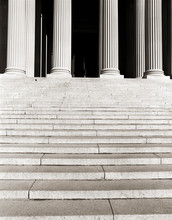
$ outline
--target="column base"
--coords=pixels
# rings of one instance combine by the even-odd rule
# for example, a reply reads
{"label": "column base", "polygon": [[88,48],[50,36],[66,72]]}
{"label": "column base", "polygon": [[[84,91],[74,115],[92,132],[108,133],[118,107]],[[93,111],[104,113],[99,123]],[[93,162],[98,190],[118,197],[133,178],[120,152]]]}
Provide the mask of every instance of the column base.
{"label": "column base", "polygon": [[107,79],[122,79],[125,77],[122,75],[120,75],[120,71],[116,69],[103,69],[101,72],[100,78]]}
{"label": "column base", "polygon": [[154,79],[165,80],[170,79],[170,77],[164,75],[164,71],[160,70],[149,70],[145,72],[143,78],[144,79],[151,79],[156,80]]}
{"label": "column base", "polygon": [[54,68],[51,70],[51,74],[49,74],[48,73],[47,78],[71,78],[72,77],[70,71],[66,69],[60,69]]}
{"label": "column base", "polygon": [[25,78],[26,76],[26,72],[25,71],[21,69],[11,68],[6,68],[4,75],[3,73],[2,76],[4,78]]}

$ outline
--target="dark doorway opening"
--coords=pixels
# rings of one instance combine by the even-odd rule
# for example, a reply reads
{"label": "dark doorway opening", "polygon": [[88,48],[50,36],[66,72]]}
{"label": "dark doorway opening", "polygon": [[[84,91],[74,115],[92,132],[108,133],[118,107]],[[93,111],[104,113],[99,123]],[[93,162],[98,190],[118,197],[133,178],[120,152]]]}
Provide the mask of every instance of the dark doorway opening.
{"label": "dark doorway opening", "polygon": [[47,0],[37,0],[36,3],[36,31],[35,40],[36,44],[35,53],[35,76],[38,77],[46,77],[47,73],[50,73],[52,65],[51,64],[52,53],[53,33],[53,9],[54,3],[53,5],[54,0],[49,0],[47,4]]}
{"label": "dark doorway opening", "polygon": [[99,77],[99,0],[93,0],[95,1],[89,0],[73,0],[72,9],[72,75],[76,77]]}
{"label": "dark doorway opening", "polygon": [[120,0],[119,3],[119,68],[122,75],[126,78],[135,78],[136,74],[136,24],[136,20],[135,16],[136,12],[135,5],[136,4],[135,0]]}
{"label": "dark doorway opening", "polygon": [[171,1],[169,0],[163,0],[162,4],[163,10],[163,25],[162,29],[163,37],[163,69],[165,73],[165,75],[170,76],[171,76],[172,72],[171,55],[171,21]]}

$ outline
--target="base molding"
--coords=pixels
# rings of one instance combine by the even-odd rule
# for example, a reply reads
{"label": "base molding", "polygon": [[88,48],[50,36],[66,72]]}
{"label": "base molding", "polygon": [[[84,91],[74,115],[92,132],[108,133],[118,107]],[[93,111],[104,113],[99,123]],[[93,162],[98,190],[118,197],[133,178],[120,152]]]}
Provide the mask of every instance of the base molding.
{"label": "base molding", "polygon": [[61,68],[54,68],[52,69],[50,74],[47,74],[47,78],[72,78],[72,76],[70,70]]}
{"label": "base molding", "polygon": [[116,69],[103,69],[101,72],[100,78],[107,79],[122,79],[125,77],[122,75],[120,75],[120,71]]}
{"label": "base molding", "polygon": [[6,68],[5,73],[0,75],[2,76],[0,77],[7,78],[25,78],[26,76],[26,71],[21,69],[13,68]]}
{"label": "base molding", "polygon": [[157,79],[162,80],[167,80],[171,78],[169,77],[164,75],[164,71],[162,70],[149,70],[145,72],[143,78],[144,79],[149,79],[156,80],[154,79],[159,80]]}

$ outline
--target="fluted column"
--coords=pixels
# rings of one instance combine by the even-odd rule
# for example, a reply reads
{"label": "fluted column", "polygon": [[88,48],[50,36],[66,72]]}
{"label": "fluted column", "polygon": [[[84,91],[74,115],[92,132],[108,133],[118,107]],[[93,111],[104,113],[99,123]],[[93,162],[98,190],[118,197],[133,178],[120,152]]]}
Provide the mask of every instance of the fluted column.
{"label": "fluted column", "polygon": [[163,60],[162,55],[163,57],[162,50],[162,0],[146,0],[146,71],[144,75],[145,78],[149,78],[166,77],[164,76],[163,67]]}
{"label": "fluted column", "polygon": [[115,78],[116,77],[121,77],[120,73],[119,72],[119,61],[118,42],[118,0],[103,0],[102,5],[103,3],[103,10],[102,29],[102,72],[101,77],[107,77],[107,78],[111,77]]}
{"label": "fluted column", "polygon": [[25,53],[26,51],[25,44],[25,1],[23,0],[8,0],[8,40],[7,59],[7,63],[6,74],[13,76],[25,76]]}
{"label": "fluted column", "polygon": [[54,27],[53,34],[53,67],[51,73],[49,77],[71,77],[71,26],[71,11],[72,9],[71,4],[71,0],[54,0],[54,22],[53,29]]}
{"label": "fluted column", "polygon": [[136,0],[136,77],[139,78],[143,77],[145,70],[145,0]]}
{"label": "fluted column", "polygon": [[102,34],[103,32],[102,28],[103,16],[103,0],[100,0],[99,13],[99,73],[101,76],[102,66],[102,42],[103,38]]}
{"label": "fluted column", "polygon": [[29,77],[34,77],[34,73],[35,57],[35,28],[36,10],[36,4],[35,0],[26,0],[26,75]]}

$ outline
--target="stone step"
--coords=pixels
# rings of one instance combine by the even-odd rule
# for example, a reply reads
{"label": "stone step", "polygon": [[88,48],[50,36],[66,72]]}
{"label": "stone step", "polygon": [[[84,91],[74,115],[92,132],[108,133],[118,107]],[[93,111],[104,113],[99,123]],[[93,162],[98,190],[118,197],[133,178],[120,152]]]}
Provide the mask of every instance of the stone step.
{"label": "stone step", "polygon": [[27,113],[25,112],[37,114],[39,112],[40,115],[43,112],[48,112],[48,113],[52,112],[56,114],[58,111],[58,113],[71,114],[75,114],[79,113],[84,114],[92,114],[90,113],[99,114],[121,114],[131,112],[131,113],[135,112],[136,114],[143,113],[147,114],[151,113],[153,114],[155,113],[164,114],[172,112],[171,108],[151,108],[139,107],[139,106],[135,108],[133,107],[124,108],[116,107],[109,108],[105,107],[93,108],[94,107],[87,108],[89,107],[83,108],[79,107],[67,108],[59,108],[55,107],[51,108],[48,106],[47,106],[43,108],[29,107],[25,108],[19,107],[16,109],[14,105],[14,107],[9,107],[5,105],[1,105],[0,107],[0,111],[5,112],[3,113],[7,114],[9,110],[9,112],[16,112],[16,113],[20,112],[20,114],[23,113]]}
{"label": "stone step", "polygon": [[[0,166],[0,179],[3,180],[100,180],[104,179],[104,172],[102,167],[100,166]],[[162,173],[160,172],[161,174],[159,175],[163,175],[163,171]]]}
{"label": "stone step", "polygon": [[143,116],[171,116],[172,112],[172,111],[157,111],[159,110],[153,111],[143,111],[146,110],[146,109],[138,111],[135,110],[131,111],[132,110],[124,111],[100,111],[92,111],[94,110],[86,111],[73,111],[73,109],[71,109],[71,111],[52,110],[50,108],[46,110],[40,110],[42,109],[36,110],[4,110],[6,111],[0,110],[0,113],[1,117],[8,117],[11,115],[14,117],[19,115],[23,117],[23,116],[27,116],[40,115],[45,117],[46,114],[48,118],[49,117],[51,117],[48,115],[57,115],[63,117],[77,117],[75,116],[82,117],[94,117],[92,116],[99,117],[105,117],[126,116],[136,116],[134,115]]}
{"label": "stone step", "polygon": [[[7,130],[6,133],[7,136],[24,136],[41,137],[39,136],[46,137],[63,137],[67,136],[70,137],[75,136],[85,137],[83,136],[92,137],[96,137],[97,135],[97,134],[96,130],[62,130],[56,130],[52,131],[46,130]],[[156,131],[162,134],[163,135],[167,133],[165,132],[169,132],[168,135],[172,135],[172,131],[171,134],[169,131],[163,132],[165,131],[159,132],[161,131]],[[0,130],[0,134],[3,135],[5,134],[3,134],[5,130]]]}
{"label": "stone step", "polygon": [[29,198],[32,199],[62,199],[103,199],[127,199],[160,198],[172,198],[172,187],[171,180],[123,180],[119,181],[70,181],[70,185],[68,181],[36,181],[31,189],[29,193]]}
{"label": "stone step", "polygon": [[44,114],[36,115],[21,115],[23,114],[17,115],[13,115],[8,114],[10,115],[0,115],[0,119],[61,119],[78,120],[76,119],[87,120],[103,120],[107,119],[108,120],[112,119],[115,120],[119,119],[140,120],[140,119],[145,120],[172,120],[172,115],[127,115],[129,114],[123,115],[60,115],[56,114],[56,115],[51,114],[43,115]]}
{"label": "stone step", "polygon": [[117,144],[130,143],[130,144],[135,143],[143,144],[148,143],[172,143],[172,137],[165,137],[167,138],[162,137],[160,138],[156,137],[152,138],[138,137],[41,137],[21,136],[1,136],[0,139],[0,144],[48,144],[96,144],[100,144],[113,143]]}
{"label": "stone step", "polygon": [[28,197],[29,191],[33,185],[35,181],[33,180],[0,180],[0,200],[5,199],[26,199],[30,198]]}
{"label": "stone step", "polygon": [[[111,207],[108,200],[104,200],[78,201],[52,201],[54,200],[48,201],[41,201],[19,200],[7,200],[9,201],[0,200],[0,220],[33,220],[31,219],[40,220],[62,220],[66,219],[71,220],[113,220],[113,215]],[[166,202],[160,210],[164,210],[164,214],[166,214],[165,210],[166,206]],[[168,214],[169,218],[172,215]],[[160,216],[162,215],[157,215]]]}
{"label": "stone step", "polygon": [[53,119],[0,119],[0,124],[41,124],[62,125],[67,125],[65,124],[72,125],[114,125],[172,125],[172,120],[168,119],[161,119],[157,120],[149,119],[146,120],[142,119],[136,119],[138,120],[132,119],[119,119],[113,120],[115,119],[107,120],[109,119],[104,120],[104,119],[99,120],[95,119]]}
{"label": "stone step", "polygon": [[16,130],[14,129],[19,130],[122,130],[127,129],[132,130],[136,129],[137,130],[172,130],[172,123],[171,125],[167,124],[156,125],[156,124],[149,125],[149,124],[144,125],[140,125],[128,124],[124,125],[120,124],[121,125],[117,125],[109,124],[111,125],[105,124],[106,125],[98,124],[85,124],[75,125],[75,126],[71,124],[58,124],[60,125],[54,124],[11,124],[0,124],[0,129],[3,130]]}
{"label": "stone step", "polygon": [[153,165],[163,165],[172,164],[172,154],[8,154],[2,153],[4,154],[0,154],[0,165],[30,165],[37,166],[35,165],[52,166],[87,166],[94,166],[111,165],[109,166],[118,165]]}
{"label": "stone step", "polygon": [[[107,105],[105,106],[110,107],[119,106],[128,108],[129,107],[133,107],[137,108],[139,106],[147,108],[171,108],[172,106],[172,104],[168,104],[168,105],[164,103],[164,105],[162,102],[157,104],[153,104],[141,103],[143,104],[137,103],[131,103],[131,101],[128,105],[121,103],[113,103],[112,100],[108,103],[106,103],[102,101],[101,103],[96,103],[95,101],[91,103],[89,102],[83,102],[83,103],[80,101],[76,103],[76,102],[70,104],[67,102],[62,105],[61,104],[61,103],[55,105],[49,106],[52,107],[59,107],[60,109],[61,105],[63,107],[70,108],[77,107],[81,107],[85,108],[89,106],[90,107],[98,108]],[[45,101],[45,105],[33,105],[33,107],[43,108],[47,106]]]}
{"label": "stone step", "polygon": [[122,154],[131,153],[143,153],[141,154],[148,153],[172,153],[172,148],[171,144],[99,144],[99,153],[109,154],[124,153]]}
{"label": "stone step", "polygon": [[111,165],[109,166],[116,165],[150,165],[157,164],[155,165],[162,164],[170,164],[170,159],[172,156],[171,154],[91,154],[87,155],[77,154],[50,154],[45,154],[41,159],[41,164],[44,165],[88,165],[92,166],[97,165]]}
{"label": "stone step", "polygon": [[172,202],[171,199],[129,199],[131,200],[125,199],[121,199],[123,200],[110,200],[110,202],[114,215],[114,219],[117,220],[135,220],[133,219],[142,220],[169,220],[172,218],[171,213],[172,211],[170,207]]}
{"label": "stone step", "polygon": [[34,166],[37,165],[41,165],[41,158],[42,158],[44,154],[0,154],[0,165],[30,165]]}
{"label": "stone step", "polygon": [[171,144],[0,144],[0,153],[31,153],[46,154],[44,153],[51,154],[99,154],[97,153],[104,154],[130,154],[130,153],[134,154],[139,153],[137,154],[144,153],[172,153],[172,148]]}
{"label": "stone step", "polygon": [[[54,125],[48,124],[0,124],[0,129],[7,129],[7,130],[11,129],[15,130],[13,129],[24,130],[30,129],[33,130],[54,130]],[[167,126],[167,127],[170,125],[165,125],[164,128]],[[63,126],[62,128],[64,129]],[[71,127],[73,127],[72,125]]]}
{"label": "stone step", "polygon": [[172,165],[148,165],[140,166],[142,165],[138,166],[0,166],[0,179],[3,180],[104,180],[125,180],[144,179],[142,180],[149,179],[172,179]]}
{"label": "stone step", "polygon": [[[96,144],[54,144],[34,144],[36,143],[32,144],[8,144],[0,144],[0,153],[29,153],[33,154],[34,153],[43,154],[47,153],[48,154],[66,154],[64,153],[71,154],[98,154],[99,152],[99,146]],[[164,153],[168,152],[172,152],[171,144],[169,147],[169,145],[165,147],[164,148]],[[103,148],[104,151],[108,151],[108,148],[107,150]],[[157,150],[158,151],[159,147]]]}
{"label": "stone step", "polygon": [[33,181],[29,180],[25,181],[21,180],[0,180],[0,199],[19,199],[42,200],[78,200],[111,199],[151,199],[160,198],[162,199],[167,198],[172,199],[172,187],[171,180],[117,180],[111,181],[106,180],[88,181],[74,181],[70,180],[70,182],[67,180],[47,180],[45,181],[41,180]]}
{"label": "stone step", "polygon": [[105,175],[104,179],[107,180],[129,180],[144,179],[142,180],[149,179],[157,179],[155,180],[162,179],[171,179],[170,176],[172,176],[172,166],[170,165],[164,165],[160,164],[162,165],[157,165],[131,166],[103,166],[103,168]]}
{"label": "stone step", "polygon": [[128,199],[130,200],[124,199],[126,200],[91,200],[87,201],[85,200],[61,201],[53,200],[41,201],[19,200],[7,200],[9,201],[0,200],[0,220],[30,220],[34,218],[36,220],[61,220],[65,219],[72,220],[114,220],[131,220],[135,219],[140,220],[158,220],[162,219],[167,220],[172,220],[172,199]]}
{"label": "stone step", "polygon": [[[102,102],[97,103],[96,101],[88,102],[84,101],[82,102],[83,97],[77,102],[70,103],[67,100],[65,104],[63,101],[59,102],[54,103],[56,104],[48,105],[49,108],[74,108],[78,107],[87,108],[87,107],[92,108],[100,108],[106,106],[108,107],[106,108],[112,108],[115,106],[117,106],[123,108],[130,108],[132,107],[137,108],[138,106],[142,108],[161,108],[168,109],[172,107],[172,105],[171,103],[167,104],[162,102],[159,102],[153,105],[151,100],[149,104],[146,101],[145,103],[141,102],[133,103],[129,102],[128,105],[126,102],[124,105],[125,100],[121,102],[113,102],[113,99],[108,102],[104,102],[102,99]],[[37,108],[41,108],[45,109],[47,107],[46,100],[43,105],[39,104],[28,103],[26,104],[22,104],[22,100],[21,100],[20,104],[10,104],[2,103],[0,104],[6,106],[4,107],[14,108],[12,109],[27,108],[32,108],[30,107]],[[73,99],[76,97],[72,97]],[[27,98],[26,96],[25,98]],[[115,97],[114,98],[115,100]]]}
{"label": "stone step", "polygon": [[[103,124],[108,125],[115,124],[119,125],[121,124],[125,125],[127,124],[142,125],[157,125],[168,124],[172,124],[172,120],[164,119],[157,119],[159,120],[150,119],[144,120],[146,119],[132,119],[124,120],[126,119],[122,120],[113,120],[115,119],[109,120],[105,120],[101,119],[103,120],[94,120],[94,123],[97,124]],[[20,123],[19,119],[18,122],[19,123]]]}
{"label": "stone step", "polygon": [[140,130],[130,129],[130,131],[127,127],[125,130],[79,130],[81,129],[75,130],[52,130],[54,131],[47,130],[0,130],[0,135],[5,136],[23,136],[42,137],[70,137],[78,137],[76,136],[85,137],[100,137],[104,136],[111,137],[141,137],[153,137],[151,136],[157,137],[164,136],[162,137],[167,137],[172,136],[172,130]]}
{"label": "stone step", "polygon": [[[82,98],[85,98],[85,100],[96,100],[96,97],[100,97],[103,99],[97,100],[99,102],[104,101],[108,101],[113,100],[113,102],[117,102],[121,100],[125,100],[126,103],[130,101],[134,103],[135,102],[148,101],[152,100],[154,104],[154,102],[163,101],[163,102],[167,101],[171,102],[170,95],[171,95],[169,90],[169,92],[164,91],[163,90],[164,94],[159,94],[159,91],[150,91],[152,92],[151,96],[147,97],[146,94],[141,91],[140,90],[141,94],[137,94],[133,91],[129,91],[131,92],[127,93],[131,95],[131,97],[129,96],[127,100],[124,99],[127,92],[127,90],[125,89],[121,89],[120,87],[120,91],[116,91],[113,87],[111,91],[100,91],[100,89],[93,89],[89,88],[89,91],[82,91],[82,94],[79,94],[77,90],[80,90],[81,88],[76,89],[70,88],[70,92],[66,92],[62,89],[60,93],[58,93],[58,90],[48,91],[48,94],[41,94],[39,93],[43,92],[37,88],[35,88],[35,91],[32,91],[29,95],[27,90],[21,92],[25,95],[24,96],[28,95],[29,100],[22,99],[23,103],[28,103],[26,102],[32,101],[34,104],[36,101],[40,104],[44,104],[46,102],[49,104],[53,104],[57,101],[62,100],[64,97],[65,99],[64,101],[68,100],[76,102],[76,101],[81,100],[83,101]],[[19,99],[15,98],[15,94],[18,97],[22,98],[22,94],[18,95],[14,93],[13,95],[11,91],[11,95],[5,100],[1,100],[1,102],[5,102],[5,101],[9,104],[19,103]],[[34,92],[36,92],[36,89],[40,97],[34,97]],[[107,94],[110,96],[102,96],[113,91],[117,93],[115,94]],[[69,99],[75,96],[76,95],[77,93],[77,95],[74,100]],[[3,95],[1,89],[1,97],[4,97],[5,93]],[[116,99],[115,100],[112,98],[116,97]],[[55,95],[56,93],[56,97],[52,97]],[[135,97],[134,101],[132,98]],[[10,98],[12,99],[7,99]]]}
{"label": "stone step", "polygon": [[[97,94],[99,92],[97,91],[93,94],[90,96],[87,94],[78,95],[77,90],[76,92],[72,92],[72,90],[70,94],[64,94],[64,90],[61,95],[57,93],[57,90],[56,93],[51,94],[47,95],[45,94],[40,96],[40,98],[38,97],[34,97],[34,94],[32,93],[29,95],[23,93],[28,98],[26,101],[22,95],[18,96],[19,97],[13,95],[9,97],[8,96],[6,100],[0,100],[0,104],[14,105],[21,104],[45,105],[46,103],[51,106],[62,101],[66,104],[66,102],[70,104],[73,103],[78,103],[80,100],[82,103],[87,102],[92,102],[97,101],[95,102],[100,103],[102,102],[107,103],[112,101],[114,103],[121,103],[121,105],[126,104],[140,103],[140,104],[144,103],[151,104],[158,104],[156,103],[165,104],[171,104],[172,102],[169,94],[163,94],[163,96],[160,96],[156,93],[148,99],[145,95],[141,94],[140,94],[139,98],[132,94],[132,98],[131,96],[130,98],[128,94],[128,98],[126,101],[126,92],[122,94],[118,94],[119,96],[118,98],[116,93],[112,96],[106,97],[102,97],[107,93],[103,93]],[[0,96],[3,98],[7,94],[4,94]],[[56,98],[52,96],[56,94]],[[74,97],[75,95],[75,99],[70,99]],[[97,98],[101,98],[102,99],[97,99]],[[120,107],[122,106],[118,106],[116,107]],[[154,96],[157,95],[157,97]]]}
{"label": "stone step", "polygon": [[29,136],[1,136],[0,139],[0,144],[51,144],[147,144],[171,144],[172,142],[172,136],[165,136],[167,137],[161,136],[143,137],[137,136],[139,137],[132,136],[114,137],[110,136],[98,137],[93,136],[85,137],[87,136],[81,137],[66,136],[62,137],[49,137],[41,136],[43,137]]}

